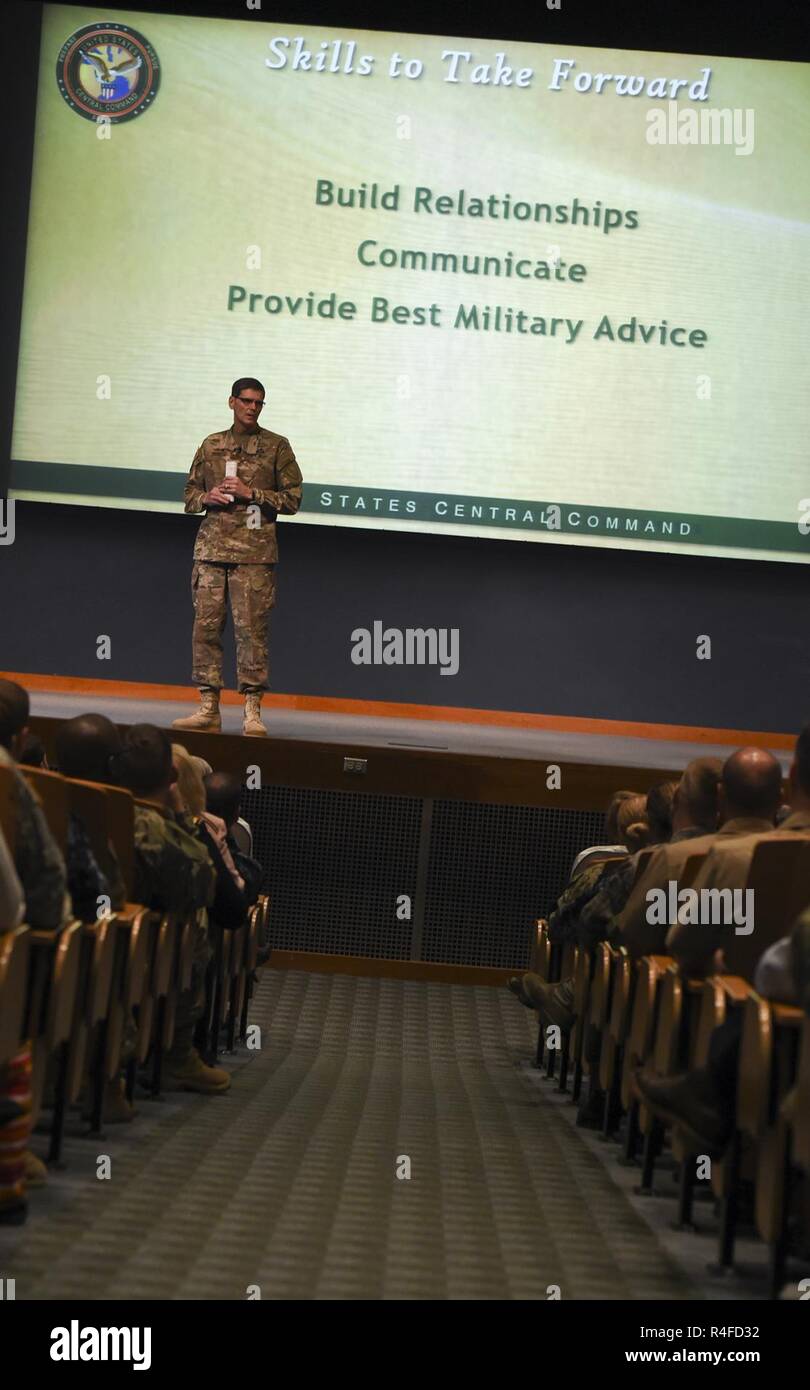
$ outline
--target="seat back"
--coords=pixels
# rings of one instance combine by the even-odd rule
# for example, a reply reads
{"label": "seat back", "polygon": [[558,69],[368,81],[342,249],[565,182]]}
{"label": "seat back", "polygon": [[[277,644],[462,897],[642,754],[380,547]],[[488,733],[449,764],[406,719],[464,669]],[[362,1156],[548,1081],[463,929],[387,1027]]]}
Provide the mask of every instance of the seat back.
{"label": "seat back", "polygon": [[14,773],[12,769],[5,766],[0,766],[0,828],[3,832],[11,855],[14,856],[16,845],[16,816],[14,804]]}
{"label": "seat back", "polygon": [[671,957],[652,955],[641,958],[636,964],[636,978],[629,1035],[626,1042],[622,1075],[622,1101],[626,1109],[630,1106],[632,1095],[631,1087],[635,1069],[646,1061],[652,1050],[654,1038],[661,979],[672,961]]}
{"label": "seat back", "polygon": [[131,792],[127,789],[103,785],[102,789],[105,794],[106,813],[108,818],[107,832],[118,859],[128,898],[132,899],[133,893],[135,864],[134,847],[134,814],[135,802]]}
{"label": "seat back", "polygon": [[658,846],[650,846],[640,851],[638,854],[635,873],[633,881],[633,886],[639,882],[646,870],[650,861]]}
{"label": "seat back", "polygon": [[802,1025],[802,1033],[797,1072],[797,1092],[792,1121],[793,1135],[793,1153],[796,1164],[810,1178],[810,1017],[805,1016]]}
{"label": "seat back", "polygon": [[764,1133],[769,1119],[773,1063],[773,1034],[770,1003],[752,992],[743,1005],[743,1022],[738,1073],[737,1102],[737,1128],[755,1140]]}
{"label": "seat back", "polygon": [[604,1033],[607,1029],[609,1020],[611,983],[613,964],[617,954],[614,948],[605,940],[596,944],[593,950],[594,960],[589,1007],[589,1016],[591,1024],[600,1032]]}
{"label": "seat back", "polygon": [[26,982],[29,968],[30,932],[26,926],[21,926],[13,930],[0,933],[0,1067],[19,1051],[26,998]]}
{"label": "seat back", "polygon": [[[548,936],[548,923],[546,919],[538,919],[536,923],[532,955],[529,968],[547,982],[550,978],[551,955],[552,949]],[[262,912],[261,898],[256,906],[258,910]]]}
{"label": "seat back", "polygon": [[689,855],[680,873],[678,881],[679,888],[690,887],[693,883],[707,856],[708,851],[702,851]]}
{"label": "seat back", "polygon": [[622,1047],[625,1043],[629,1032],[632,1014],[632,1003],[635,978],[632,959],[626,949],[622,947],[617,950],[613,966],[613,984],[609,1024],[610,1033],[618,1047]]}
{"label": "seat back", "polygon": [[797,916],[810,903],[810,841],[803,836],[758,841],[753,853],[746,882],[746,889],[753,890],[754,914],[754,928],[748,935],[737,934],[737,928],[729,928],[723,949],[727,971],[748,979],[753,979],[757,963],[766,949],[778,939],[788,934]]}
{"label": "seat back", "polygon": [[49,829],[62,853],[66,851],[69,813],[69,804],[66,780],[58,773],[37,768],[21,767],[20,771],[40,799]]}
{"label": "seat back", "polygon": [[652,1058],[653,1067],[658,1075],[669,1076],[675,1071],[679,1055],[684,1015],[684,978],[675,964],[666,969],[661,985],[659,1009]]}
{"label": "seat back", "polygon": [[[76,779],[66,778],[66,786],[70,810],[81,820],[88,837],[92,851],[101,864],[107,861],[112,838],[110,828],[111,818],[110,803],[112,795],[120,794],[120,789],[109,788],[104,785]],[[131,887],[131,881],[128,885],[122,868],[128,893]],[[125,792],[123,797],[131,799],[130,793]],[[127,857],[132,855],[131,843]]]}

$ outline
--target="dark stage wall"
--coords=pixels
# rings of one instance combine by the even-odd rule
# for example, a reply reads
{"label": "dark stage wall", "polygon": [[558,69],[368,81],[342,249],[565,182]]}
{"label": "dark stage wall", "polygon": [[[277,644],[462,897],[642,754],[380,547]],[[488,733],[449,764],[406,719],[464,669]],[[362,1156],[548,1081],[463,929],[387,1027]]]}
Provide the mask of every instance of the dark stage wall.
{"label": "dark stage wall", "polygon": [[[316,526],[295,519],[280,523],[279,605],[272,619],[272,687],[284,693],[772,731],[794,732],[810,713],[810,630],[807,570],[800,566],[651,554]],[[197,521],[187,517],[18,502],[15,543],[0,549],[0,665],[5,670],[177,684],[190,684],[191,554]],[[357,667],[350,661],[350,631],[379,621],[394,627],[457,627],[460,631],[459,674],[445,678],[433,667]],[[712,660],[697,660],[696,639],[704,633],[712,638]],[[97,637],[111,637],[112,660],[96,659]],[[232,634],[225,633],[233,685]]]}

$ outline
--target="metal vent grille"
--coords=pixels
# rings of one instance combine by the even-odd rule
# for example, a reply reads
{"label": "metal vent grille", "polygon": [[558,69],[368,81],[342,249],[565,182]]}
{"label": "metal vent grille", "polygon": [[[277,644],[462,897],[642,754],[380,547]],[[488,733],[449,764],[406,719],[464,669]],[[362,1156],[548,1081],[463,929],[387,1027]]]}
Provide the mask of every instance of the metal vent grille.
{"label": "metal vent grille", "polygon": [[601,841],[604,834],[604,815],[598,812],[438,801],[434,805],[426,896],[422,958],[429,961],[525,969],[536,917],[548,914],[567,883],[574,856],[584,847]]}
{"label": "metal vent grille", "polygon": [[254,854],[266,868],[264,889],[271,894],[271,939],[274,947],[332,954],[401,959],[410,959],[413,921],[398,921],[396,914],[397,896],[407,893],[414,902],[422,803],[419,799],[327,790],[299,789],[274,786],[243,793],[242,812],[254,832]]}
{"label": "metal vent grille", "polygon": [[[605,822],[600,812],[447,801],[433,802],[429,843],[424,839],[421,885],[419,855],[422,800],[367,793],[273,787],[243,793],[242,812],[253,828],[255,855],[265,867],[265,890],[271,894],[271,940],[277,948],[333,954],[525,969],[536,917],[548,914],[567,883],[573,858],[585,846],[602,841]],[[397,920],[397,898],[404,893],[411,898],[411,920]]]}

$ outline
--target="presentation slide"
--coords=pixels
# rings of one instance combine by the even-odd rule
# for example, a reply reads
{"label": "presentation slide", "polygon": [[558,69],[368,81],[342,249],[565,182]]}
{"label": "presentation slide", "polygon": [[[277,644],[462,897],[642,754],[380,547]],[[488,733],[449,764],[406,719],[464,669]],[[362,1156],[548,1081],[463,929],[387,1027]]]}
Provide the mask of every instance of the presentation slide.
{"label": "presentation slide", "polygon": [[45,5],[14,430],[12,497],[180,512],[184,479],[201,439],[232,424],[227,400],[236,377],[257,377],[268,390],[261,426],[289,438],[305,477],[302,519],[323,524],[792,561],[810,559],[808,328],[810,317],[810,65],[780,62],[295,26],[281,21],[228,21]]}

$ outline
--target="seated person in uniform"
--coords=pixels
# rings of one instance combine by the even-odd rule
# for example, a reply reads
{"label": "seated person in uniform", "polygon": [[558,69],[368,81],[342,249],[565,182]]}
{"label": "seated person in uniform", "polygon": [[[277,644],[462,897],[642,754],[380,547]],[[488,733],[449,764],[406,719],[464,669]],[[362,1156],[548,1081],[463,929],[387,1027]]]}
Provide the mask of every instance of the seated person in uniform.
{"label": "seated person in uniform", "polygon": [[230,1077],[224,1069],[206,1066],[193,1045],[194,1032],[204,1006],[206,964],[210,954],[204,928],[199,926],[199,911],[209,907],[214,895],[216,874],[207,850],[194,835],[184,804],[175,789],[177,774],[174,767],[170,740],[164,731],[145,723],[129,728],[120,753],[112,758],[112,768],[116,781],[130,789],[135,797],[135,874],[134,899],[159,912],[169,912],[195,923],[195,947],[191,986],[178,1000],[173,1045],[163,1058],[166,1087],[216,1095],[230,1087]]}
{"label": "seated person in uniform", "polygon": [[249,905],[253,906],[259,895],[264,876],[263,866],[242,849],[233,832],[238,820],[242,789],[239,779],[232,774],[224,772],[213,772],[205,778],[206,803],[208,811],[222,820],[226,829],[227,844],[236,866],[245,883]]}
{"label": "seated person in uniform", "polygon": [[[25,743],[30,707],[28,693],[18,683],[0,678],[0,763],[12,776],[12,813],[14,817],[14,869],[24,894],[26,926],[57,932],[71,917],[65,862],[48,826],[40,801],[18,769],[16,760]],[[27,1149],[32,1125],[32,1055],[30,1042],[26,1041],[0,1069],[0,1224],[19,1224],[27,1219],[27,1185],[45,1181],[44,1165]]]}

